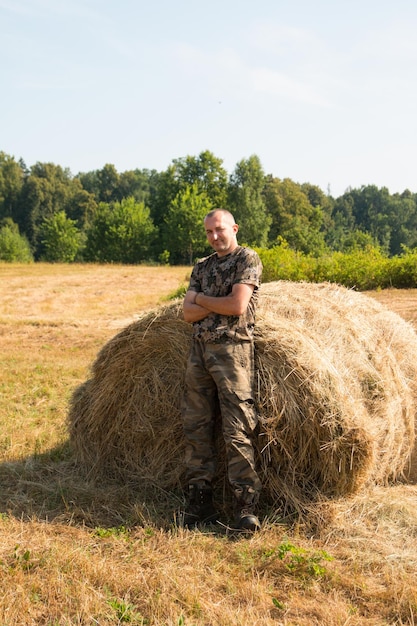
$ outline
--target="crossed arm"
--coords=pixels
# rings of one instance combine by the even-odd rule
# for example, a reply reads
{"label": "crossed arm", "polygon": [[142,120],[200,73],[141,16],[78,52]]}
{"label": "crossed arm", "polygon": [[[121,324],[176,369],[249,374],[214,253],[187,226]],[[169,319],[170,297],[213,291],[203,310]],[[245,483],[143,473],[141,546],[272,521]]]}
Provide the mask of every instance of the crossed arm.
{"label": "crossed arm", "polygon": [[243,314],[246,310],[254,289],[254,285],[237,283],[233,285],[231,293],[227,296],[214,297],[205,295],[201,292],[196,292],[189,289],[186,293],[183,305],[184,320],[191,323],[202,320],[211,313],[217,313],[223,315],[238,316]]}

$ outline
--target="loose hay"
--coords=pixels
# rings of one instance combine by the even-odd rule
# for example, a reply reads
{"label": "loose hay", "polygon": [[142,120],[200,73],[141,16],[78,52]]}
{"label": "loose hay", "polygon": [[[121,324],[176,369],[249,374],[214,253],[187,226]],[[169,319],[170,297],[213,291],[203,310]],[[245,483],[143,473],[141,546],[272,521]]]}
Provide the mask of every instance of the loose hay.
{"label": "loose hay", "polygon": [[[417,396],[417,336],[410,324],[369,297],[331,284],[294,283],[282,281],[263,285],[257,319],[256,348],[257,391],[261,424],[255,441],[265,502],[277,506],[279,502],[300,512],[313,501],[356,493],[366,484],[385,484],[396,479],[406,470],[414,443],[414,424]],[[186,362],[191,336],[191,326],[182,320],[182,303],[178,301],[145,315],[119,333],[103,347],[92,367],[92,376],[73,393],[68,419],[71,440],[78,461],[95,477],[116,476],[124,480],[146,481],[164,489],[180,487],[183,477],[183,445],[180,409]],[[225,478],[224,452],[220,445],[219,478]]]}

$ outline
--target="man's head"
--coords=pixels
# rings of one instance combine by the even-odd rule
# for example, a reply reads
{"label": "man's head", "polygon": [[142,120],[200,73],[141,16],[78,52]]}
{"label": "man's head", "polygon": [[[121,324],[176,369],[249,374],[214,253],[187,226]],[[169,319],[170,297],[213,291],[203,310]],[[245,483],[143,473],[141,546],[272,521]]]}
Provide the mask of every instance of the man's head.
{"label": "man's head", "polygon": [[207,214],[204,220],[204,223],[207,239],[213,249],[217,252],[218,256],[224,256],[234,250],[238,246],[237,239],[238,226],[235,222],[233,215],[228,211],[224,209],[214,209]]}

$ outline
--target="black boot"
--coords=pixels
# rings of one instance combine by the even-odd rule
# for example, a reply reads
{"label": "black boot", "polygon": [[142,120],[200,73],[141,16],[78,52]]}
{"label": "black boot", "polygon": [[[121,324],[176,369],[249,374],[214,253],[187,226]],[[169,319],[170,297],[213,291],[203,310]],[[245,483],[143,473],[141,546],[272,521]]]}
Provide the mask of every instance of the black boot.
{"label": "black boot", "polygon": [[212,490],[210,486],[208,485],[201,486],[197,484],[190,484],[189,486],[187,507],[182,516],[182,525],[185,527],[192,527],[199,523],[206,524],[211,523],[216,521],[218,517],[218,513],[213,505]]}
{"label": "black boot", "polygon": [[244,487],[235,489],[236,504],[235,502],[235,524],[238,529],[246,531],[253,532],[260,530],[261,526],[260,522],[255,513],[257,502],[259,497],[252,487],[244,486]]}

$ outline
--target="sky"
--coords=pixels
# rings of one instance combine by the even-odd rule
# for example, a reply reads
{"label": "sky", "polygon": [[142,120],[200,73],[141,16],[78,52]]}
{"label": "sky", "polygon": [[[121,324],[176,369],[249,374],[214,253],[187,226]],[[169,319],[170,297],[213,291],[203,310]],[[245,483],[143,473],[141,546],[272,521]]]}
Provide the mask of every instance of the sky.
{"label": "sky", "polygon": [[266,174],[316,185],[336,198],[350,188],[372,185],[389,188],[390,193],[417,192],[417,4],[416,0],[175,0],[0,0],[0,150],[17,159],[22,158],[28,167],[38,162],[51,162],[77,173],[100,169],[108,162],[120,172],[133,169],[165,170],[173,160],[211,150],[231,175],[238,162],[257,154]]}

